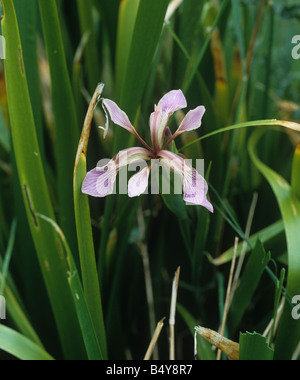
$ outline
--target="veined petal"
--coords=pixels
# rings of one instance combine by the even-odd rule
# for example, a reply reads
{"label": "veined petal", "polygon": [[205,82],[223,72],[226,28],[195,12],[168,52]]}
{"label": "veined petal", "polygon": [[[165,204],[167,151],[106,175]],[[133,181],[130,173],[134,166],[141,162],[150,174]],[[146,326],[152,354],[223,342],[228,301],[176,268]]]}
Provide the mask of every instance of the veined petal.
{"label": "veined petal", "polygon": [[116,180],[117,170],[116,165],[112,159],[108,164],[102,167],[98,167],[87,173],[87,175],[83,183],[82,188],[82,193],[96,197],[104,197],[113,193],[114,188],[114,184]]}
{"label": "veined petal", "polygon": [[169,116],[173,114],[174,112],[187,107],[187,103],[186,99],[181,90],[173,90],[168,93],[162,97],[158,104],[158,107],[161,107],[163,112],[165,112],[169,114]]}
{"label": "veined petal", "polygon": [[196,205],[200,205],[206,208],[213,213],[214,211],[213,207],[207,199],[208,185],[204,178],[198,173],[196,169],[192,168],[186,168],[183,178],[183,183],[184,199],[185,201]]}
{"label": "veined petal", "polygon": [[178,129],[175,133],[176,136],[186,131],[191,131],[197,129],[201,126],[202,122],[202,119],[205,112],[206,111],[204,106],[200,106],[195,109],[188,112],[186,116],[184,118]]}
{"label": "veined petal", "polygon": [[149,167],[147,166],[131,177],[128,183],[128,196],[130,197],[134,197],[139,196],[145,192],[147,188],[148,184],[149,176],[151,168],[149,165]]}
{"label": "veined petal", "polygon": [[123,150],[122,150],[116,155],[114,159],[116,166],[118,170],[128,165],[141,161],[147,161],[154,157],[152,151],[150,151],[144,148],[138,147],[132,147],[134,148],[130,148]]}
{"label": "veined petal", "polygon": [[111,118],[114,123],[124,128],[134,135],[147,149],[151,150],[151,149],[148,145],[141,137],[131,123],[126,113],[120,109],[116,103],[108,99],[104,99],[103,101],[103,105],[107,110],[110,115]]}
{"label": "veined petal", "polygon": [[152,145],[155,152],[158,152],[162,147],[163,140],[165,135],[165,131],[169,120],[169,115],[167,112],[163,112],[161,106],[157,106],[155,112],[151,114],[150,119],[150,130]]}
{"label": "veined petal", "polygon": [[118,105],[114,102],[108,99],[104,99],[103,102],[104,105],[108,111],[113,122],[118,125],[124,128],[135,135],[136,134],[136,130],[135,129],[132,125],[126,113],[120,109]]}
{"label": "veined petal", "polygon": [[101,161],[99,162],[98,167],[87,173],[87,175],[83,183],[82,188],[82,192],[89,195],[96,197],[104,197],[113,193],[117,174],[120,170],[122,168],[133,163],[141,161],[147,161],[153,157],[152,152],[144,148],[134,147],[136,148],[131,148],[120,151],[116,156],[105,165],[101,165]]}
{"label": "veined petal", "polygon": [[184,162],[183,158],[176,154],[170,151],[166,150],[161,150],[158,154],[158,156],[163,165],[170,170],[175,173],[181,176],[182,177],[184,169]]}
{"label": "veined petal", "polygon": [[161,162],[170,170],[179,175],[182,181],[183,187],[184,197],[183,197],[185,201],[196,205],[200,205],[206,208],[211,212],[213,212],[213,207],[207,199],[208,185],[204,178],[198,173],[196,169],[192,168],[188,161],[182,157],[172,152],[165,150],[161,150],[158,155],[162,158]]}

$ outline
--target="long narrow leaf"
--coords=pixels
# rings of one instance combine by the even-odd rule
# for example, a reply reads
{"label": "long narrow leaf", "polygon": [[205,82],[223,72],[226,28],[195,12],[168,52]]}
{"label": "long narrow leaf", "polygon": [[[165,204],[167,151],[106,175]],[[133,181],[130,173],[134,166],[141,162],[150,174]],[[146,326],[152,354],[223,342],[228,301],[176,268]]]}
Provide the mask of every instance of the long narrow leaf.
{"label": "long narrow leaf", "polygon": [[299,143],[295,151],[293,163],[292,176],[292,180],[291,184],[294,191],[298,196],[299,198],[300,196],[300,152],[300,145]]}
{"label": "long narrow leaf", "polygon": [[39,212],[55,220],[54,212],[51,204],[36,134],[33,114],[30,101],[19,33],[13,2],[9,0],[3,0],[4,14],[2,21],[2,30],[7,42],[5,69],[8,101],[13,143],[17,164],[19,177],[28,219],[32,235],[57,324],[65,355],[69,358],[84,357],[83,353],[79,327],[72,299],[65,276],[67,267],[61,259],[60,247],[53,230],[43,221],[39,222],[36,217],[35,212]]}
{"label": "long narrow leaf", "polygon": [[274,120],[263,120],[246,122],[233,125],[214,131],[201,137],[186,145],[179,150],[180,152],[197,142],[213,136],[227,132],[245,128],[254,127],[263,127],[278,126],[293,130],[299,132],[300,132],[300,124],[293,122],[278,120],[272,119]]}
{"label": "long narrow leaf", "polygon": [[0,284],[0,294],[3,294],[3,291],[5,287],[6,279],[8,272],[13,250],[13,248],[15,241],[17,224],[16,220],[15,220],[12,225],[11,230],[10,237],[7,249],[5,255],[2,267],[2,280]]}
{"label": "long narrow leaf", "polygon": [[3,113],[1,107],[0,108],[0,146],[5,149],[6,152],[9,152],[10,150],[9,132],[4,120]]}
{"label": "long narrow leaf", "polygon": [[218,24],[219,24],[220,20],[230,3],[230,1],[228,0],[224,0],[220,9],[219,13],[216,18],[212,26],[211,27],[209,32],[202,47],[200,52],[195,60],[195,62],[191,70],[189,75],[185,81],[183,85],[184,92],[187,92],[191,85],[195,75],[196,75],[199,66],[209,45],[210,40],[213,33]]}
{"label": "long narrow leaf", "polygon": [[[250,245],[248,244],[246,249],[246,253],[250,251],[254,246],[258,239],[264,244],[270,241],[280,234],[284,232],[284,225],[281,220],[269,226],[255,234],[250,237],[249,240]],[[230,248],[225,252],[221,255],[215,259],[209,256],[210,261],[215,265],[219,266],[225,264],[232,260],[233,255],[234,251],[234,248]],[[237,253],[237,257],[239,257],[243,250],[245,242],[241,242],[238,246]]]}
{"label": "long narrow leaf", "polygon": [[79,17],[82,36],[87,35],[87,43],[85,47],[84,54],[85,61],[84,64],[88,80],[88,84],[89,92],[93,93],[92,92],[100,79],[100,68],[97,43],[96,34],[94,23],[93,12],[93,0],[77,0],[78,13]]}
{"label": "long narrow leaf", "polygon": [[[153,58],[161,35],[164,19],[168,6],[169,0],[153,0],[150,2],[146,0],[140,0],[130,47],[127,64],[124,81],[116,85],[122,86],[119,91],[120,95],[120,107],[126,111],[130,118],[134,118],[143,94],[150,70]],[[120,140],[116,139],[116,149],[120,148]],[[121,129],[117,136],[121,138]]]}
{"label": "long narrow leaf", "polygon": [[88,306],[98,339],[104,358],[108,357],[107,356],[106,339],[99,282],[95,257],[95,252],[93,238],[90,210],[88,198],[81,190],[82,184],[87,172],[86,165],[86,154],[89,138],[91,125],[95,108],[98,100],[102,93],[103,89],[103,84],[99,84],[95,92],[88,110],[78,149],[74,171],[74,196],[75,214],[77,230],[77,234],[84,291],[86,301]]}
{"label": "long narrow leaf", "polygon": [[72,178],[73,168],[79,136],[79,130],[76,109],[68,70],[66,60],[56,2],[55,0],[40,0],[39,5],[41,16],[45,41],[50,69],[52,98],[53,108],[55,119],[56,141],[56,157],[58,177],[58,191],[60,210],[59,208],[60,223],[69,241],[73,251],[75,252],[76,246],[74,236],[75,231],[74,214],[74,207],[72,199]]}
{"label": "long narrow leaf", "polygon": [[264,337],[257,333],[251,333],[247,332],[246,334],[240,334],[240,355],[239,360],[262,360],[260,361],[267,360],[273,360],[274,355],[274,351],[269,347]]}
{"label": "long narrow leaf", "polygon": [[30,340],[19,333],[3,325],[0,325],[0,349],[8,353],[21,360],[34,361],[50,361],[54,360],[44,349],[34,343]]}
{"label": "long narrow leaf", "polygon": [[230,315],[229,317],[231,330],[235,332],[247,308],[251,302],[252,298],[261,278],[262,275],[271,257],[270,253],[266,253],[265,249],[260,241],[258,241],[248,261],[233,298],[230,310]]}
{"label": "long narrow leaf", "polygon": [[[19,303],[17,298],[10,287],[7,284],[4,291],[4,295],[6,302],[7,312],[14,323],[16,327],[22,334],[33,342],[42,347],[43,346],[37,334],[28,318],[28,317],[23,309],[23,306]],[[2,276],[0,272],[0,281],[2,281]]]}
{"label": "long narrow leaf", "polygon": [[[262,131],[257,131],[252,136],[249,142],[249,150],[253,163],[269,183],[273,190],[280,208],[285,227],[286,236],[288,248],[288,276],[287,291],[292,296],[300,294],[300,258],[299,254],[300,238],[299,232],[300,230],[300,203],[299,199],[292,190],[290,185],[278,174],[265,165],[258,157],[256,151],[257,144],[262,135]],[[291,359],[293,352],[300,340],[300,323],[292,319],[290,305],[286,303],[280,325],[276,341],[275,358],[280,359]]]}
{"label": "long narrow leaf", "polygon": [[37,30],[37,4],[36,0],[28,0],[25,2],[22,0],[15,0],[14,2],[20,33],[24,62],[27,78],[29,93],[36,127],[36,131],[42,156],[44,159],[44,136],[42,118],[42,111],[40,97],[39,72],[38,69]]}
{"label": "long narrow leaf", "polygon": [[117,98],[120,98],[120,95],[126,75],[127,66],[134,29],[138,8],[139,4],[139,0],[124,0],[120,5],[119,14],[118,31],[116,65],[116,77],[117,91],[120,93],[117,93]]}
{"label": "long narrow leaf", "polygon": [[70,287],[79,321],[89,360],[97,360],[104,359],[94,330],[92,320],[88,308],[86,304],[84,295],[80,279],[74,261],[70,248],[62,231],[56,223],[51,219],[40,214],[37,214],[37,217],[44,220],[52,226],[60,238],[64,247],[66,254],[66,261],[68,264],[69,270],[67,274],[68,278],[68,283]]}

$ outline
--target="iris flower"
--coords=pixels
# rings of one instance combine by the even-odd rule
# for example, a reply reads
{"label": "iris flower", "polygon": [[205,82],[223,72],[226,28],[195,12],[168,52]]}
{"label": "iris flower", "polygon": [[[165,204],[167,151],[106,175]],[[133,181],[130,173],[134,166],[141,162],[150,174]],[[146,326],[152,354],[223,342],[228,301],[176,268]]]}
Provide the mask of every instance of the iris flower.
{"label": "iris flower", "polygon": [[159,101],[150,117],[150,131],[152,147],[147,144],[138,133],[131,123],[125,112],[120,109],[116,103],[108,99],[103,99],[103,105],[108,112],[112,121],[116,124],[124,128],[139,140],[143,147],[135,147],[122,150],[111,160],[104,166],[95,168],[87,174],[82,187],[82,192],[95,197],[104,197],[113,193],[117,174],[122,168],[134,163],[142,161],[151,162],[136,174],[132,176],[128,183],[128,196],[131,197],[139,196],[145,192],[148,186],[149,175],[152,167],[157,160],[169,170],[180,176],[183,187],[183,199],[189,203],[203,206],[213,213],[213,207],[207,198],[208,186],[204,178],[189,164],[184,156],[174,153],[167,149],[176,137],[185,132],[198,129],[201,125],[203,116],[205,112],[205,106],[200,106],[188,112],[174,134],[171,133],[168,123],[171,116],[177,111],[187,107],[186,99],[181,90],[173,90],[168,93]]}

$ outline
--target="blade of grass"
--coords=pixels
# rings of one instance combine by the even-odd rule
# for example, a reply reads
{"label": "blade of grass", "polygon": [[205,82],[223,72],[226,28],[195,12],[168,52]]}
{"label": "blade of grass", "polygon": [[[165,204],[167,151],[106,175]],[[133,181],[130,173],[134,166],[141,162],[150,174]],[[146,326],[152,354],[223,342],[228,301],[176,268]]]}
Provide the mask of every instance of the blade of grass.
{"label": "blade of grass", "polygon": [[[61,260],[60,245],[52,229],[44,222],[39,222],[36,217],[35,210],[54,219],[54,213],[51,203],[40,153],[28,89],[20,39],[15,12],[12,0],[2,0],[4,11],[4,16],[2,20],[2,30],[7,42],[5,66],[6,83],[13,144],[15,153],[21,187],[29,224],[47,289],[58,328],[62,346],[66,357],[71,358],[84,357],[84,349],[82,345],[81,336],[72,298],[70,293],[65,275],[67,267]],[[26,120],[26,128],[23,127]]]}
{"label": "blade of grass", "polygon": [[246,334],[240,334],[240,353],[239,360],[247,360],[251,361],[260,360],[273,360],[274,352],[268,345],[265,337],[257,333],[251,333],[247,332]]}
{"label": "blade of grass", "polygon": [[80,279],[70,248],[62,231],[58,225],[54,221],[47,217],[37,213],[37,217],[49,223],[56,232],[60,238],[64,248],[66,255],[66,262],[70,270],[65,274],[68,278],[68,282],[73,298],[83,337],[89,360],[103,360],[103,355],[94,329],[93,324],[85,299]]}
{"label": "blade of grass", "polygon": [[27,78],[28,88],[34,116],[37,135],[42,158],[44,159],[44,138],[42,118],[42,111],[40,97],[40,91],[39,78],[37,48],[37,4],[36,0],[29,0],[25,2],[22,0],[15,0],[14,2],[20,33],[24,62]]}
{"label": "blade of grass", "polygon": [[[199,32],[202,27],[201,22],[201,17],[204,5],[204,2],[192,0],[188,2],[183,1],[180,7],[180,15],[177,22],[179,23],[178,30],[178,36],[180,39],[182,44],[181,50],[183,55],[178,51],[175,57],[176,61],[176,70],[175,74],[178,79],[177,83],[180,85],[183,83],[180,83],[186,74],[188,74],[193,63],[192,59],[187,66],[184,56],[191,54],[197,45],[199,45]],[[171,26],[170,25],[169,21],[166,26],[167,27]],[[184,51],[182,48],[184,46]]]}
{"label": "blade of grass", "polygon": [[[215,111],[215,106],[214,106],[212,97],[204,80],[198,69],[195,74],[197,76],[198,84],[201,95],[202,103],[205,104],[206,110],[205,114],[208,121],[209,119],[211,123],[214,127],[219,124],[218,123]],[[183,43],[176,34],[174,30],[170,24],[166,24],[166,28],[172,36],[174,40],[180,49],[187,61],[189,66],[193,64],[192,56],[190,56]],[[188,137],[183,134],[181,138],[183,139]],[[186,155],[189,157],[191,156],[188,154]],[[208,128],[210,127],[208,124]],[[188,68],[187,71],[188,73]]]}
{"label": "blade of grass", "polygon": [[53,110],[55,118],[56,142],[56,153],[58,180],[59,218],[62,228],[66,235],[74,253],[76,252],[75,227],[74,208],[72,196],[72,176],[79,135],[78,123],[76,109],[66,59],[59,20],[57,6],[55,0],[39,0],[39,6],[41,17],[44,37],[50,69],[52,97]]}
{"label": "blade of grass", "polygon": [[[140,0],[135,22],[133,33],[131,40],[130,47],[126,64],[125,77],[121,82],[116,84],[118,93],[120,94],[119,105],[128,115],[130,119],[134,119],[136,113],[143,94],[157,46],[160,38],[169,0],[153,0],[150,2],[146,0]],[[121,129],[119,129],[115,141],[115,149],[118,150],[122,139]],[[119,46],[127,42],[120,40]],[[118,65],[123,65],[125,62],[119,62]],[[128,138],[128,135],[126,135],[125,142]],[[119,70],[117,66],[117,72]]]}
{"label": "blade of grass", "polygon": [[197,142],[216,135],[230,131],[251,127],[263,127],[278,126],[290,129],[295,131],[300,132],[300,124],[293,122],[287,121],[283,121],[272,119],[274,120],[268,120],[252,121],[233,125],[214,131],[199,138],[179,149],[179,152],[181,152],[185,149]]}
{"label": "blade of grass", "polygon": [[229,0],[224,0],[222,3],[219,13],[210,29],[210,30],[206,38],[199,54],[196,59],[195,58],[194,64],[190,72],[190,74],[185,81],[182,86],[184,94],[185,93],[186,93],[190,87],[197,72],[198,68],[200,65],[211,40],[211,37],[219,23],[230,2]]}
{"label": "blade of grass", "polygon": [[8,274],[9,266],[11,259],[13,251],[13,247],[15,242],[16,235],[17,223],[14,219],[11,229],[8,246],[5,255],[2,267],[2,279],[0,287],[0,295],[2,295],[5,287],[7,274]]}
{"label": "blade of grass", "polygon": [[[275,307],[274,306],[274,311],[276,314],[276,321],[273,317],[266,328],[263,334],[264,337],[267,337],[269,334],[268,343],[271,344],[272,340],[272,339],[276,333],[280,319],[281,318],[285,302],[286,301],[284,297],[282,297],[279,306],[278,304],[278,308],[276,304],[277,309],[275,311]],[[281,293],[283,293],[283,287],[281,290]],[[277,293],[278,293],[278,289],[276,289],[276,293]],[[276,294],[275,298],[276,300],[277,295],[278,294]],[[275,285],[278,286],[278,284]]]}
{"label": "blade of grass", "polygon": [[114,62],[114,59],[116,48],[117,33],[118,17],[118,11],[121,1],[122,0],[113,0],[107,1],[97,0],[93,0],[94,5],[98,10],[105,25],[108,33],[109,39],[109,46],[112,57]]}
{"label": "blade of grass", "polygon": [[8,353],[21,360],[34,361],[50,361],[54,360],[44,349],[37,345],[33,342],[19,333],[3,325],[0,325],[0,349]]}
{"label": "blade of grass", "polygon": [[[39,337],[35,331],[31,323],[28,318],[23,306],[20,303],[18,299],[15,295],[12,289],[6,284],[4,291],[4,296],[6,301],[6,305],[8,314],[16,327],[22,334],[33,342],[42,347],[43,346]],[[0,271],[0,281],[2,281],[2,275]]]}
{"label": "blade of grass", "polygon": [[[0,294],[5,296],[6,303],[8,312],[13,321],[21,333],[34,342],[39,345],[42,346],[41,342],[24,312],[24,308],[21,304],[19,295],[15,296],[15,294],[17,291],[12,279],[9,275],[9,266],[11,259],[16,238],[17,222],[15,219],[12,224],[9,240],[5,255],[3,261],[0,255]],[[12,284],[12,289],[8,284],[8,283]]]}
{"label": "blade of grass", "polygon": [[2,109],[0,106],[0,144],[3,149],[7,152],[10,152],[10,143],[9,132],[4,120]]}
{"label": "blade of grass", "polygon": [[85,47],[84,52],[84,64],[88,82],[88,88],[90,93],[93,92],[95,87],[100,80],[100,66],[99,61],[97,41],[95,29],[94,25],[93,10],[93,0],[77,0],[77,5],[81,31],[81,35],[83,36],[88,32],[88,41]]}
{"label": "blade of grass", "polygon": [[[45,340],[47,336],[51,335],[51,342],[47,341],[49,347],[53,348],[59,344],[59,339],[53,316],[51,312],[51,308],[43,278],[41,271],[38,257],[32,237],[23,197],[23,190],[19,180],[16,159],[12,155],[13,181],[14,207],[15,213],[15,217],[18,223],[15,246],[15,250],[17,253],[17,259],[15,263],[20,274],[20,280],[23,284],[22,291],[23,300],[26,302],[26,309],[33,325],[39,325],[40,339]],[[16,288],[13,288],[11,281],[7,282],[11,289],[15,297],[17,294]],[[20,297],[18,300],[19,304],[22,304]],[[20,332],[27,336],[21,329]],[[29,277],[31,281],[26,281]],[[31,297],[33,293],[35,296]],[[41,332],[43,331],[45,335]]]}
{"label": "blade of grass", "polygon": [[74,55],[73,65],[72,72],[72,83],[74,96],[79,123],[83,123],[85,116],[85,110],[82,93],[84,85],[83,58],[84,52],[89,39],[89,32],[87,31],[82,37]]}
{"label": "blade of grass", "polygon": [[[241,12],[242,11],[240,2],[234,1],[232,3],[234,22],[239,49],[240,54],[241,58],[242,72],[242,77],[237,91],[235,105],[234,114],[234,118],[235,122],[241,121],[242,115],[244,109],[245,103],[246,90],[248,85],[248,76],[246,58],[246,48],[245,43],[244,32],[242,26],[242,22],[243,18]],[[236,145],[233,142],[232,145]]]}
{"label": "blade of grass", "polygon": [[[39,265],[34,248],[33,242],[31,238],[23,239],[24,236],[31,236],[23,203],[21,188],[16,174],[17,170],[14,157],[12,157],[13,185],[14,191],[14,204],[15,216],[18,221],[18,228],[16,240],[16,250],[18,254],[17,266],[24,281],[23,296],[26,300],[26,305],[31,316],[31,320],[34,325],[36,321],[43,321],[46,327],[45,315],[49,315],[49,303],[44,286],[36,286],[42,279],[39,269]],[[38,4],[36,0],[30,0],[25,2],[21,0],[14,1],[14,2],[20,34],[25,69],[31,105],[35,123],[35,127],[42,160],[43,164],[45,161],[45,154],[43,122],[39,76],[38,53],[37,43],[38,13]],[[53,320],[47,322],[49,330],[55,328]],[[48,332],[57,343],[57,335]],[[32,296],[33,291],[35,295],[34,300]],[[30,277],[31,281],[25,281]]]}
{"label": "blade of grass", "polygon": [[214,206],[218,211],[224,218],[232,227],[243,240],[248,241],[248,240],[244,232],[233,214],[233,211],[230,206],[226,204],[220,195],[213,186],[209,182],[209,186],[211,190],[212,190],[219,201],[222,207],[222,210],[219,206],[215,205]]}
{"label": "blade of grass", "polygon": [[295,151],[293,163],[292,175],[292,179],[291,183],[293,190],[297,195],[300,198],[300,154],[300,143],[299,143]]}
{"label": "blade of grass", "polygon": [[286,272],[285,268],[282,268],[280,278],[281,279],[277,280],[275,292],[275,297],[274,306],[273,319],[272,330],[271,328],[270,338],[269,342],[271,343],[273,340],[274,335],[275,337],[275,332],[279,317],[280,302],[280,298],[282,294],[284,279],[285,281]]}
{"label": "blade of grass", "polygon": [[117,48],[116,49],[117,53],[116,58],[116,76],[117,98],[120,98],[121,92],[126,76],[127,65],[129,56],[130,50],[134,29],[138,8],[139,4],[139,0],[126,0],[121,2],[119,11],[118,28]]}
{"label": "blade of grass", "polygon": [[99,84],[94,94],[87,113],[80,141],[77,154],[74,171],[74,199],[77,234],[84,291],[85,297],[91,316],[102,352],[105,358],[107,357],[106,338],[103,316],[101,297],[96,263],[91,220],[89,203],[88,198],[81,190],[83,181],[87,174],[86,163],[86,155],[90,132],[91,125],[93,118],[94,110],[102,93],[104,85]]}
{"label": "blade of grass", "polygon": [[251,302],[252,297],[267,266],[269,262],[271,257],[270,253],[267,254],[262,245],[261,242],[257,242],[257,244],[250,257],[248,261],[242,276],[240,279],[240,283],[235,292],[231,304],[230,311],[230,315],[229,319],[231,331],[235,332],[248,306]]}
{"label": "blade of grass", "polygon": [[[280,208],[285,227],[286,236],[288,248],[288,272],[287,291],[292,296],[300,293],[300,258],[299,254],[300,238],[299,232],[300,230],[300,201],[293,191],[290,185],[278,174],[265,165],[258,157],[256,151],[257,144],[262,135],[262,131],[257,131],[250,138],[248,147],[251,158],[254,164],[269,183],[275,195]],[[300,338],[300,324],[291,317],[291,306],[286,302],[281,320],[276,340],[275,354],[275,358],[283,360],[291,358]]]}
{"label": "blade of grass", "polygon": [[[268,242],[278,235],[284,231],[284,224],[281,220],[269,226],[257,233],[253,235],[249,238],[249,243],[246,252],[247,253],[251,251],[258,239],[264,244]],[[209,256],[209,260],[215,265],[219,266],[227,263],[232,260],[234,250],[235,249],[231,248],[225,252],[217,258],[213,258]],[[241,242],[238,247],[237,253],[237,257],[239,257],[243,250],[244,242]]]}

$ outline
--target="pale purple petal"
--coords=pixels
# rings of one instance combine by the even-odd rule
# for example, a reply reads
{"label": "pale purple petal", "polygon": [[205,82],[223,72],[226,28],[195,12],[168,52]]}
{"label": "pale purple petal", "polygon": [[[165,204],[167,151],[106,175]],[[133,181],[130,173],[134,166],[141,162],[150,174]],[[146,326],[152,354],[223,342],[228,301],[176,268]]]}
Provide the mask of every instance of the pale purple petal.
{"label": "pale purple petal", "polygon": [[147,188],[148,184],[150,169],[151,168],[147,166],[141,170],[136,174],[132,176],[128,183],[128,196],[130,197],[134,197],[139,196],[145,192]]}
{"label": "pale purple petal", "polygon": [[165,150],[159,151],[162,163],[170,170],[179,175],[181,179],[183,184],[184,200],[189,203],[202,206],[206,208],[211,212],[213,212],[213,207],[207,199],[208,185],[204,178],[198,173],[196,169],[192,168],[188,160],[186,160],[182,157],[172,152]]}
{"label": "pale purple petal", "polygon": [[117,174],[120,170],[122,168],[134,163],[147,161],[153,158],[153,153],[144,148],[136,147],[120,151],[114,158],[107,163],[103,163],[107,160],[99,161],[97,169],[94,169],[88,173],[83,183],[82,188],[82,192],[89,195],[96,197],[104,197],[113,193]]}
{"label": "pale purple petal", "polygon": [[188,112],[178,129],[175,133],[175,135],[178,135],[186,131],[191,131],[197,129],[201,126],[202,122],[202,119],[205,112],[205,108],[204,106],[200,106],[195,109]]}
{"label": "pale purple petal", "polygon": [[166,150],[162,150],[158,153],[158,157],[162,158],[161,159],[161,161],[164,165],[166,167],[173,172],[181,176],[183,175],[184,167],[184,159],[178,155],[170,151]]}
{"label": "pale purple petal", "polygon": [[123,150],[121,150],[114,158],[117,169],[119,169],[128,165],[141,161],[147,161],[154,157],[152,152],[144,148],[140,147],[132,147],[134,148],[130,148]]}
{"label": "pale purple petal", "polygon": [[196,169],[186,167],[183,177],[183,182],[184,200],[189,203],[202,206],[206,208],[213,213],[214,211],[213,207],[207,199],[208,185],[204,178],[198,173]]}
{"label": "pale purple petal", "polygon": [[167,112],[163,112],[161,108],[162,107],[156,107],[156,108],[155,112],[151,114],[150,119],[150,130],[152,145],[155,152],[158,152],[162,147],[166,127],[169,120],[169,115]]}
{"label": "pale purple petal", "polygon": [[163,112],[165,112],[169,114],[169,116],[173,114],[174,112],[187,107],[187,103],[186,99],[181,90],[174,90],[172,91],[171,91],[165,95],[163,97],[159,102],[157,107],[161,107]]}
{"label": "pale purple petal", "polygon": [[132,125],[126,113],[120,109],[116,103],[108,99],[104,99],[103,102],[104,105],[108,111],[113,122],[118,125],[124,128],[130,132],[134,134],[136,133],[135,129]]}
{"label": "pale purple petal", "polygon": [[112,160],[108,164],[100,168],[96,168],[89,172],[87,174],[82,186],[82,193],[89,195],[96,197],[104,197],[113,193],[117,173],[116,166]]}

